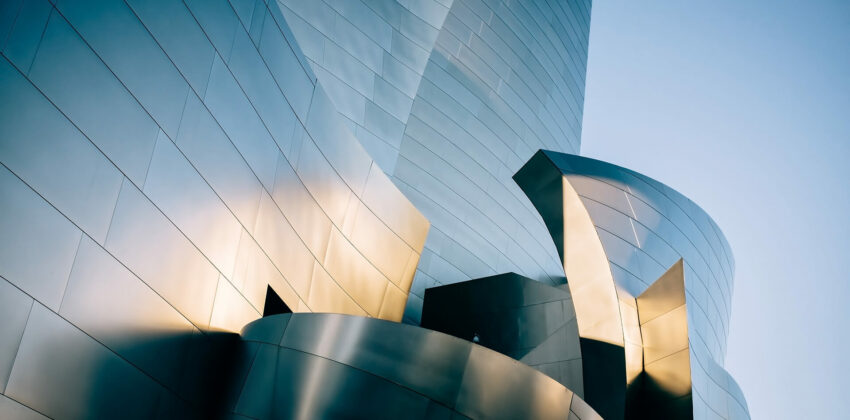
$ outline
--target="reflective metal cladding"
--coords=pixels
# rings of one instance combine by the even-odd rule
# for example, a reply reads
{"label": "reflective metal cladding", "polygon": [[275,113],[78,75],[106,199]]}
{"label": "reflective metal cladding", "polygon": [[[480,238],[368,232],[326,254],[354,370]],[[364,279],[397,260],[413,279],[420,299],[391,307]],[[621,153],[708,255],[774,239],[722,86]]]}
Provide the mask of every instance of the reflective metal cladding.
{"label": "reflective metal cladding", "polygon": [[[611,380],[629,384],[629,395],[622,398],[627,416],[633,404],[646,403],[648,398],[627,399],[647,393],[649,388],[668,397],[653,407],[690,412],[683,401],[693,399],[693,417],[749,418],[747,407],[740,389],[722,367],[725,352],[732,284],[733,263],[728,243],[712,220],[690,200],[661,183],[633,171],[600,161],[561,153],[539,151],[514,177],[542,215],[559,251],[574,303],[579,334],[583,342],[605,343],[618,350],[608,358],[624,358],[625,366]],[[592,406],[595,398],[585,389],[585,397]]]}
{"label": "reflective metal cladding", "polygon": [[730,248],[716,224],[692,202],[659,182],[614,165],[567,154],[579,152],[591,0],[100,0],[94,1],[6,0],[0,8],[0,418],[313,418],[317,417],[532,418],[749,417],[742,393],[723,369],[734,268]]}
{"label": "reflective metal cladding", "polygon": [[568,288],[550,286],[513,273],[504,274],[426,289],[421,326],[472,341],[511,357],[544,373],[584,398],[584,380],[595,380],[595,378],[583,378],[582,357],[573,302]]}
{"label": "reflective metal cladding", "polygon": [[575,153],[579,151],[591,1],[420,0],[412,2],[331,0],[319,1],[281,0],[281,10],[319,82],[369,154],[432,223],[405,310],[405,322],[419,324],[424,289],[429,287],[511,271],[551,284],[564,283],[558,257],[545,235],[544,225],[510,178],[539,148]]}
{"label": "reflective metal cladding", "polygon": [[330,314],[291,314],[264,318],[248,325],[243,332],[243,348],[235,377],[236,389],[228,403],[228,411],[252,418],[433,418],[554,419],[577,418],[584,420],[601,418],[574,393],[546,375],[496,352],[464,340],[419,327],[369,318]]}
{"label": "reflective metal cladding", "polygon": [[[369,155],[326,92],[292,34],[281,4],[259,1],[139,1],[55,2],[44,0],[19,0],[0,3],[0,93],[0,282],[3,286],[3,318],[11,321],[0,332],[0,392],[14,405],[51,417],[76,417],[92,411],[89,395],[116,378],[138,378],[139,392],[113,395],[116,410],[133,402],[164,411],[167,398],[197,403],[183,392],[187,347],[193,336],[236,331],[262,314],[268,293],[276,293],[290,310],[347,313],[400,321],[430,224]],[[67,386],[79,390],[79,395],[60,391]]]}

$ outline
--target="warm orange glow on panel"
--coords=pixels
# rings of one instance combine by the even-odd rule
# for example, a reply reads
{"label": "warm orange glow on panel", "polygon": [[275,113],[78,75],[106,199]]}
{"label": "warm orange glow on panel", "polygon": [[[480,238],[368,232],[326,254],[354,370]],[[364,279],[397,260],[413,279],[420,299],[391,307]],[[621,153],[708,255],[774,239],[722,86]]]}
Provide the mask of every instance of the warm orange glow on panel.
{"label": "warm orange glow on panel", "polygon": [[608,261],[594,225],[584,205],[566,177],[562,181],[563,188],[564,268],[575,306],[580,337],[623,346],[624,339],[617,294]]}

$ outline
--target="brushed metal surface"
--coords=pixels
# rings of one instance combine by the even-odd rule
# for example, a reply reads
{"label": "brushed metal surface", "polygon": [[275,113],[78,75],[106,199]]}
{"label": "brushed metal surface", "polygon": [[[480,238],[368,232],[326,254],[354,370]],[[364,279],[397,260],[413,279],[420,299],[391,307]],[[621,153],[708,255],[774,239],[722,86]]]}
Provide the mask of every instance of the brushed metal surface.
{"label": "brushed metal surface", "polygon": [[583,414],[583,419],[601,418],[569,390],[555,380],[513,359],[473,343],[428,329],[370,318],[336,314],[311,314],[301,313],[267,317],[249,324],[243,332],[243,341],[260,345],[252,364],[245,364],[241,375],[246,377],[244,384],[238,384],[238,397],[232,407],[233,413],[260,418],[310,418],[343,416],[351,418],[452,418],[456,416],[474,418],[566,418],[571,411]]}
{"label": "brushed metal surface", "polygon": [[[540,151],[513,177],[540,211],[560,252],[576,308],[581,338],[604,339],[614,346],[625,360],[624,374],[612,372],[611,384],[624,376],[629,384],[641,379],[642,371],[659,393],[670,393],[677,403],[649,405],[688,413],[696,418],[703,418],[711,413],[726,418],[749,418],[746,403],[737,386],[722,367],[725,351],[734,264],[728,244],[719,229],[705,212],[685,197],[663,184],[636,172],[597,160],[556,152]],[[604,295],[617,304],[599,306],[599,295],[594,290],[608,291]],[[585,382],[586,399],[592,404],[600,404]],[[585,375],[594,371],[585,363]],[[605,325],[620,327],[611,329],[599,329]],[[597,397],[612,395],[607,390]]]}

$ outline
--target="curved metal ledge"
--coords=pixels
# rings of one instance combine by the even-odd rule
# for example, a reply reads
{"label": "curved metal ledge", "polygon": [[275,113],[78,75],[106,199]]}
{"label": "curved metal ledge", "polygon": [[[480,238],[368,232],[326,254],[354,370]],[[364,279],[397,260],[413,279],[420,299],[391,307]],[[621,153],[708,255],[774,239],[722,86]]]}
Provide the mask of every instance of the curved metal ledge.
{"label": "curved metal ledge", "polygon": [[601,418],[575,394],[556,381],[526,365],[494,351],[455,337],[418,327],[370,318],[336,314],[315,314],[300,313],[276,315],[258,320],[246,326],[242,333],[244,342],[238,377],[241,387],[235,391],[230,405],[232,413],[257,418],[323,418],[343,415],[349,418],[513,418],[562,419],[573,416],[583,420]]}

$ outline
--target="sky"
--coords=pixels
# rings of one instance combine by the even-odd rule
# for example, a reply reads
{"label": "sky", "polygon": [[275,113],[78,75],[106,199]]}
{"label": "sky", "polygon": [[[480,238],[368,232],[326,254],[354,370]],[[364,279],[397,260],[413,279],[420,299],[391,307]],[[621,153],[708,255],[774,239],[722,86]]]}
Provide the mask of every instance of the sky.
{"label": "sky", "polygon": [[743,389],[753,419],[850,419],[850,248],[850,0],[692,0],[598,0],[593,3],[581,153],[641,172],[673,187],[696,202],[714,218],[729,240],[736,260],[735,286],[726,367]]}

